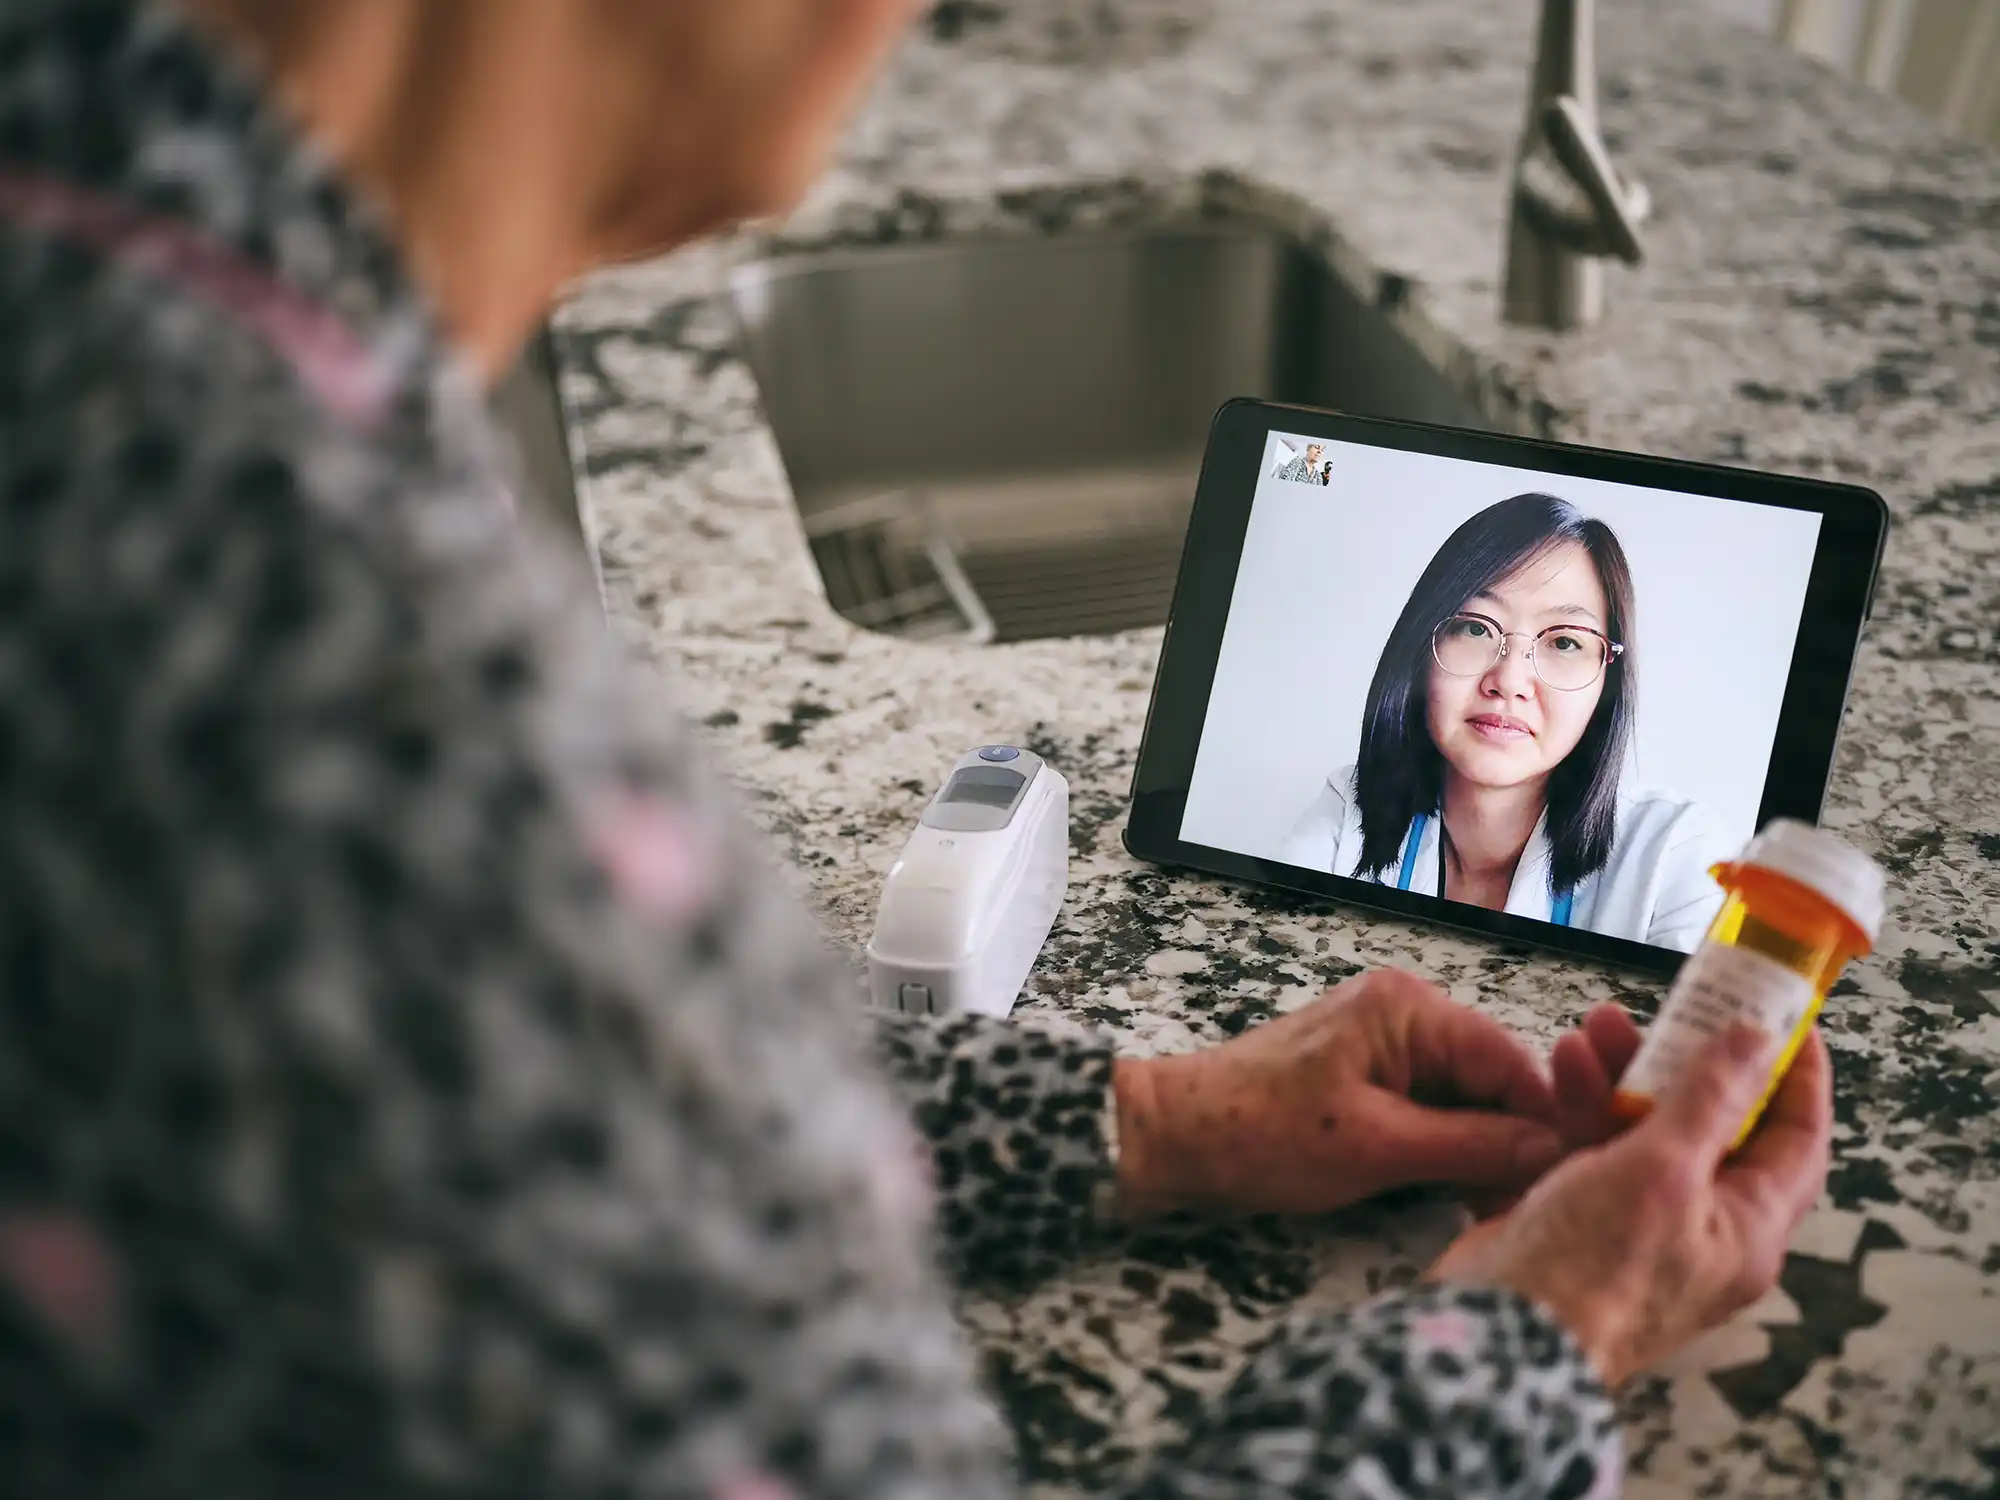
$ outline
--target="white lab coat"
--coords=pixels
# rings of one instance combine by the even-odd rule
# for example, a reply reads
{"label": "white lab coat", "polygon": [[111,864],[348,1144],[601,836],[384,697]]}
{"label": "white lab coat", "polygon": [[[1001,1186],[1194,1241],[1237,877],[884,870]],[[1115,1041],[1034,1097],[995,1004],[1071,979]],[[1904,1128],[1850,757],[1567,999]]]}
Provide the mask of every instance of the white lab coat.
{"label": "white lab coat", "polygon": [[[1710,865],[1733,856],[1713,818],[1697,803],[1655,790],[1631,789],[1620,783],[1612,852],[1604,868],[1579,884],[1574,896],[1571,927],[1690,952],[1698,945],[1724,894],[1708,873]],[[1352,797],[1355,767],[1349,766],[1331,775],[1291,831],[1278,857],[1288,865],[1352,876],[1362,845],[1360,812]],[[1548,879],[1551,851],[1544,813],[1519,861],[1504,908],[1507,913],[1548,921],[1553,913]],[[1442,835],[1442,821],[1432,816],[1423,831],[1409,888],[1414,893],[1438,895],[1438,842]],[[1407,851],[1408,834],[1389,870],[1373,882],[1395,886]]]}

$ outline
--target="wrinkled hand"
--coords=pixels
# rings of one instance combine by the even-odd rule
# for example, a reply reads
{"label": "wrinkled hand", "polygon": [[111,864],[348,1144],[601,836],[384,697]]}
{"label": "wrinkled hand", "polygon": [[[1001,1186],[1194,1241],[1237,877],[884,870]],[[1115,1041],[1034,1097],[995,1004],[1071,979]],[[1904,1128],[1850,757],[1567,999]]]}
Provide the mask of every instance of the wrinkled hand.
{"label": "wrinkled hand", "polygon": [[1621,1135],[1609,1109],[1612,1087],[1638,1049],[1639,1032],[1615,1006],[1592,1012],[1582,1032],[1563,1038],[1552,1059],[1559,1121],[1578,1150],[1503,1215],[1469,1229],[1442,1257],[1432,1274],[1438,1279],[1506,1286],[1547,1307],[1571,1330],[1609,1384],[1654,1363],[1764,1295],[1776,1282],[1789,1236],[1819,1196],[1828,1170],[1832,1116],[1830,1062],[1817,1032],[1802,1049],[1754,1134],[1733,1156],[1730,1143],[1764,1087],[1771,1053],[1763,1034],[1748,1029],[1719,1038],[1644,1120]]}
{"label": "wrinkled hand", "polygon": [[1548,1170],[1564,1153],[1553,1090],[1536,1056],[1500,1024],[1453,1001],[1440,989],[1405,972],[1375,971],[1347,981],[1313,1003],[1212,1049],[1182,1056],[1120,1060],[1117,1072],[1121,1201],[1134,1214],[1184,1208],[1246,1212],[1320,1213],[1398,1187],[1427,1183],[1516,1193]]}

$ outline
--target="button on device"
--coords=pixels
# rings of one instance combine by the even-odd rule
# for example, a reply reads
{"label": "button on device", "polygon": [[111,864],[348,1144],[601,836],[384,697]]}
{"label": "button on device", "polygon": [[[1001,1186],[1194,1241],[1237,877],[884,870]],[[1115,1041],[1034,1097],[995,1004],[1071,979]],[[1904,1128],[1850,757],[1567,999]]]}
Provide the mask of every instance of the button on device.
{"label": "button on device", "polygon": [[983,747],[977,752],[981,758],[990,762],[1005,762],[1017,759],[1021,752],[1013,746],[996,745]]}
{"label": "button on device", "polygon": [[934,1004],[930,987],[922,983],[907,982],[900,985],[898,993],[898,1004],[901,1011],[912,1014],[934,1014]]}

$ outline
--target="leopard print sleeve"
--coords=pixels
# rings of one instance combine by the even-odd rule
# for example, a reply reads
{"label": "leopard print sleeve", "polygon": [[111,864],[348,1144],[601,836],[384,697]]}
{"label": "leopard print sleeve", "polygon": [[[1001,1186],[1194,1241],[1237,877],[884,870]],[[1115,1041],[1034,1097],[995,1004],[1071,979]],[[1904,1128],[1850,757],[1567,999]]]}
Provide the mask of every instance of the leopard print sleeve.
{"label": "leopard print sleeve", "polygon": [[[1620,1489],[1622,1450],[1609,1395],[1566,1330],[1545,1311],[1509,1293],[1481,1288],[1429,1286],[1382,1296],[1353,1310],[1301,1322],[1265,1349],[1189,1443],[1158,1458],[1130,1500],[1274,1500],[1281,1496],[1367,1496],[1374,1500],[1608,1500]],[[1041,1279],[1108,1221],[1116,1151],[1109,1045],[1057,1036],[1029,1025],[974,1017],[941,1022],[887,1015],[878,1019],[878,1049],[932,1152],[940,1231],[958,1276]]]}
{"label": "leopard print sleeve", "polygon": [[1177,1450],[1163,1454],[1131,1493],[1131,1500],[1272,1500],[1301,1495],[1379,1500],[1609,1500],[1621,1491],[1624,1454],[1610,1397],[1577,1345],[1551,1315],[1509,1292],[1433,1284],[1384,1296],[1349,1311],[1304,1323],[1267,1347],[1229,1391],[1214,1419]]}
{"label": "leopard print sleeve", "polygon": [[1115,1180],[1115,1120],[1112,1097],[1112,1050],[1106,1042],[1058,1036],[1028,1025],[971,1016],[945,1022],[884,1015],[879,1022],[879,1052],[929,1146],[945,1253],[961,1279],[1024,1281],[1043,1278],[1071,1256],[1106,1218]]}

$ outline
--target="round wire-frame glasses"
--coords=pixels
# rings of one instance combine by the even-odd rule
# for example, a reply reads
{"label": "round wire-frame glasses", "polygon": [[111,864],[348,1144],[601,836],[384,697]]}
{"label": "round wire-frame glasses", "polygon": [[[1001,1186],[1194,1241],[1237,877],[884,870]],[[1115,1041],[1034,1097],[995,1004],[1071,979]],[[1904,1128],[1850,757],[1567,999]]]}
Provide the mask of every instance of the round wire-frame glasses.
{"label": "round wire-frame glasses", "polygon": [[1463,677],[1480,676],[1496,667],[1508,653],[1510,640],[1518,636],[1530,641],[1524,654],[1539,680],[1552,689],[1567,692],[1587,689],[1600,679],[1609,665],[1623,653],[1625,647],[1592,627],[1572,624],[1551,625],[1536,633],[1510,632],[1488,616],[1463,611],[1442,622],[1432,633],[1432,656],[1438,667],[1449,675]]}

